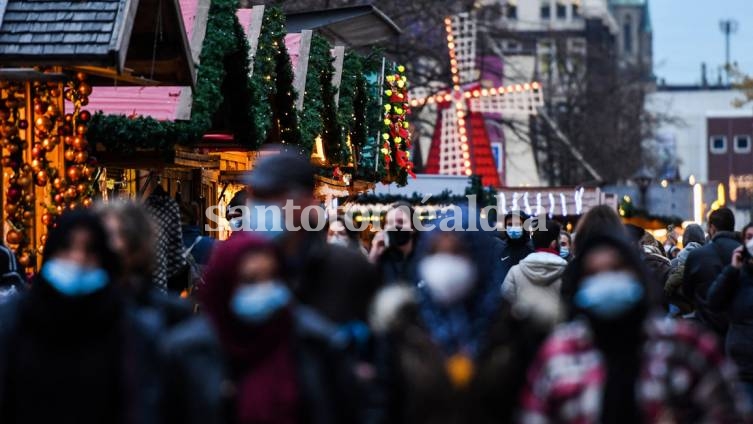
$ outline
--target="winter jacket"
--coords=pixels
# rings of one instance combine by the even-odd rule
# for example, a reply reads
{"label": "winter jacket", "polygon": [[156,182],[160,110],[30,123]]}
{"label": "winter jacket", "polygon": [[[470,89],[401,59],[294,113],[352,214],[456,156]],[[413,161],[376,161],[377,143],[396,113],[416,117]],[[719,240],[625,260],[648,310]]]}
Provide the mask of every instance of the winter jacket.
{"label": "winter jacket", "polygon": [[285,271],[298,301],[313,308],[329,319],[338,323],[344,323],[352,321],[367,321],[367,311],[380,285],[379,279],[373,267],[360,252],[345,247],[329,244],[314,235],[310,235],[305,241],[299,254],[288,256]]}
{"label": "winter jacket", "polygon": [[[383,391],[382,418],[378,423],[403,424],[486,424],[511,422],[529,363],[546,333],[545,329],[538,327],[532,321],[515,317],[508,305],[500,304],[496,313],[489,317],[491,322],[483,336],[478,355],[472,358],[449,354],[435,341],[420,315],[418,291],[410,287],[395,286],[386,288],[376,297],[371,323],[379,341],[378,377]],[[471,361],[469,367],[460,367],[460,374],[452,364],[459,356]],[[458,378],[465,381],[459,384]]]}
{"label": "winter jacket", "polygon": [[691,242],[680,252],[676,258],[670,261],[670,272],[664,287],[665,298],[672,304],[679,308],[681,314],[686,314],[693,311],[692,301],[682,292],[683,278],[686,260],[689,254],[694,250],[703,246],[696,242]]}
{"label": "winter jacket", "polygon": [[[61,295],[50,294],[52,288],[46,287],[38,280],[35,288],[0,307],[0,422],[7,424],[38,424],[49,423],[92,424],[109,423],[156,424],[161,422],[160,406],[162,393],[160,370],[162,364],[157,341],[163,329],[160,317],[156,314],[126,305],[112,292],[91,294],[88,299],[64,299],[65,305],[45,299],[40,302],[38,292],[45,291],[48,297]],[[85,319],[95,314],[98,319]],[[96,298],[95,307],[89,300]],[[86,307],[76,308],[77,303]],[[67,310],[68,316],[60,315]]]}
{"label": "winter jacket", "polygon": [[723,314],[715,313],[709,309],[706,303],[708,289],[726,265],[730,263],[733,251],[741,245],[734,232],[719,232],[714,237],[712,241],[706,245],[691,252],[686,261],[683,282],[683,292],[688,298],[693,300],[696,310],[696,316],[703,323],[711,328],[719,335],[723,337],[727,330],[727,319]]}
{"label": "winter jacket", "polygon": [[724,312],[729,320],[729,328],[724,342],[728,356],[738,365],[741,379],[748,382],[753,382],[753,270],[749,265],[740,270],[728,265],[709,288],[707,301],[709,308],[717,312]]}
{"label": "winter jacket", "polygon": [[664,286],[669,276],[671,268],[669,259],[661,253],[661,252],[657,247],[649,245],[644,245],[642,248],[642,257],[654,285],[663,289]]}
{"label": "winter jacket", "polygon": [[501,272],[502,282],[512,267],[519,264],[519,262],[529,255],[534,252],[530,240],[526,241],[522,240],[511,240],[504,237],[501,244],[500,259],[502,265]]}
{"label": "winter jacket", "polygon": [[403,254],[398,248],[387,248],[377,262],[377,266],[380,276],[380,281],[384,284],[404,283],[405,284],[415,284],[417,280],[416,272],[417,268],[417,263],[416,256],[413,252],[406,257]]}
{"label": "winter jacket", "polygon": [[516,310],[529,312],[532,317],[550,325],[554,325],[562,319],[564,313],[561,303],[561,278],[567,266],[567,261],[552,253],[546,252],[537,252],[529,255],[509,271],[502,285],[502,294]]}
{"label": "winter jacket", "polygon": [[[644,423],[736,423],[745,422],[750,412],[744,397],[737,389],[734,367],[720,352],[713,334],[702,332],[688,321],[660,319],[648,319],[644,327],[645,341],[642,350],[641,371],[635,386],[636,399]],[[608,373],[606,360],[595,344],[591,330],[585,320],[577,320],[557,328],[540,350],[528,374],[528,382],[522,397],[520,423],[597,423],[601,421],[602,401]]]}
{"label": "winter jacket", "polygon": [[190,253],[192,256],[196,264],[203,266],[207,264],[209,260],[210,254],[216,242],[212,237],[202,236],[199,227],[195,225],[183,225],[181,228],[181,235],[184,249],[191,249]]}
{"label": "winter jacket", "polygon": [[[164,345],[166,364],[163,375],[166,390],[164,409],[166,413],[165,424],[227,424],[235,422],[235,383],[232,371],[258,364],[231,364],[210,322],[202,316],[177,326],[166,339]],[[348,350],[349,346],[335,326],[312,310],[306,309],[306,313],[297,313],[294,333],[298,396],[300,407],[298,414],[300,424],[348,424],[362,422],[362,414],[366,410],[364,398],[367,392],[354,377],[355,362]],[[261,363],[266,358],[258,358]]]}

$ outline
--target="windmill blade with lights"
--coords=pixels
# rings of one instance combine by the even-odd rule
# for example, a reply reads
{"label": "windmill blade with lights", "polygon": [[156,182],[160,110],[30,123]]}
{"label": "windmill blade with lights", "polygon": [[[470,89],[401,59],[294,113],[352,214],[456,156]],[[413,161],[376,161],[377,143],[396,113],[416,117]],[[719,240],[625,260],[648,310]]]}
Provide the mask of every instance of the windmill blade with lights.
{"label": "windmill blade with lights", "polygon": [[421,99],[413,99],[411,106],[416,107],[426,104],[437,104],[439,113],[426,166],[426,173],[450,175],[481,175],[483,185],[500,186],[500,177],[493,159],[489,138],[485,125],[485,114],[498,114],[510,117],[525,117],[538,114],[536,109],[544,105],[542,87],[536,82],[503,87],[481,88],[476,63],[477,39],[477,21],[471,13],[461,13],[445,19],[452,84],[452,88]]}

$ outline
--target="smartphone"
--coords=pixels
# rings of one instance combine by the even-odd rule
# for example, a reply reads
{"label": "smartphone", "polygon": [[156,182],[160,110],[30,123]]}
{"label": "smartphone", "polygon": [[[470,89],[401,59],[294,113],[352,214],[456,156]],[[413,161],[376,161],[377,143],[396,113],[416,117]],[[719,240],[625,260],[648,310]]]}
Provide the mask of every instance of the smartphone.
{"label": "smartphone", "polygon": [[383,239],[385,250],[387,247],[388,249],[390,244],[389,241],[389,231],[384,231],[383,234]]}

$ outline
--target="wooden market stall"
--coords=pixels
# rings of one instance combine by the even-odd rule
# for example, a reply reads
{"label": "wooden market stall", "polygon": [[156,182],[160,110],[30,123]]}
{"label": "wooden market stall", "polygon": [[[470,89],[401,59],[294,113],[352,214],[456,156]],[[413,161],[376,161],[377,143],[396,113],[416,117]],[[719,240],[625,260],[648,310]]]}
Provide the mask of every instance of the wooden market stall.
{"label": "wooden market stall", "polygon": [[[325,38],[317,33],[334,34],[331,25],[341,28],[353,19],[383,23],[374,27],[382,34],[371,41],[397,34],[397,28],[374,7],[316,12],[314,20],[304,20],[299,32],[285,31],[285,15],[277,8],[237,9],[233,0],[180,0],[180,6],[186,39],[190,40],[192,59],[199,67],[198,82],[193,90],[177,86],[143,87],[139,88],[115,86],[95,92],[91,100],[93,109],[100,112],[93,117],[90,135],[101,164],[105,169],[103,187],[112,195],[140,196],[156,182],[171,196],[199,203],[202,209],[227,203],[242,187],[243,173],[251,169],[262,144],[284,144],[310,154],[319,171],[317,191],[323,201],[366,190],[378,179],[385,181],[400,167],[388,164],[391,155],[378,136],[391,128],[384,119],[395,115],[393,126],[402,125],[407,108],[400,114],[381,112],[384,74],[373,64],[366,70],[363,58],[345,49],[352,43],[362,47],[366,41],[340,29],[336,38]],[[403,150],[408,147],[394,145],[402,167],[409,162]],[[401,93],[395,104],[404,107],[408,99]],[[375,76],[370,84],[365,75],[369,72]],[[328,13],[338,19],[327,21]]]}
{"label": "wooden market stall", "polygon": [[4,240],[16,253],[20,264],[29,271],[38,264],[48,225],[65,210],[89,206],[96,191],[99,171],[88,133],[92,115],[86,108],[91,94],[100,85],[192,86],[196,79],[177,1],[135,0],[124,2],[116,0],[81,1],[54,1],[10,0],[0,4],[0,142],[3,148],[2,158],[3,176],[2,211]]}

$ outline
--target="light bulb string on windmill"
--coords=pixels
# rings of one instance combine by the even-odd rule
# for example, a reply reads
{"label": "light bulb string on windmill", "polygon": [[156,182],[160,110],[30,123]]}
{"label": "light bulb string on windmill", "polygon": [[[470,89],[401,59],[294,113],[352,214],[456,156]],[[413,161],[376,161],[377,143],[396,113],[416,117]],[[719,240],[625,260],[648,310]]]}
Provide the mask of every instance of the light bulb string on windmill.
{"label": "light bulb string on windmill", "polygon": [[487,184],[498,185],[500,176],[497,167],[490,168],[481,162],[476,162],[477,158],[492,154],[488,135],[479,121],[485,119],[484,114],[527,116],[536,115],[539,107],[543,104],[543,91],[539,82],[533,82],[488,88],[466,87],[471,82],[479,85],[475,79],[478,72],[476,65],[476,35],[477,25],[475,16],[471,13],[463,13],[445,18],[447,47],[450,63],[451,84],[449,88],[424,98],[411,100],[410,105],[415,108],[425,104],[436,104],[440,107],[437,125],[441,125],[441,131],[436,130],[426,167],[429,172],[450,175],[464,175],[469,176],[478,171]]}

